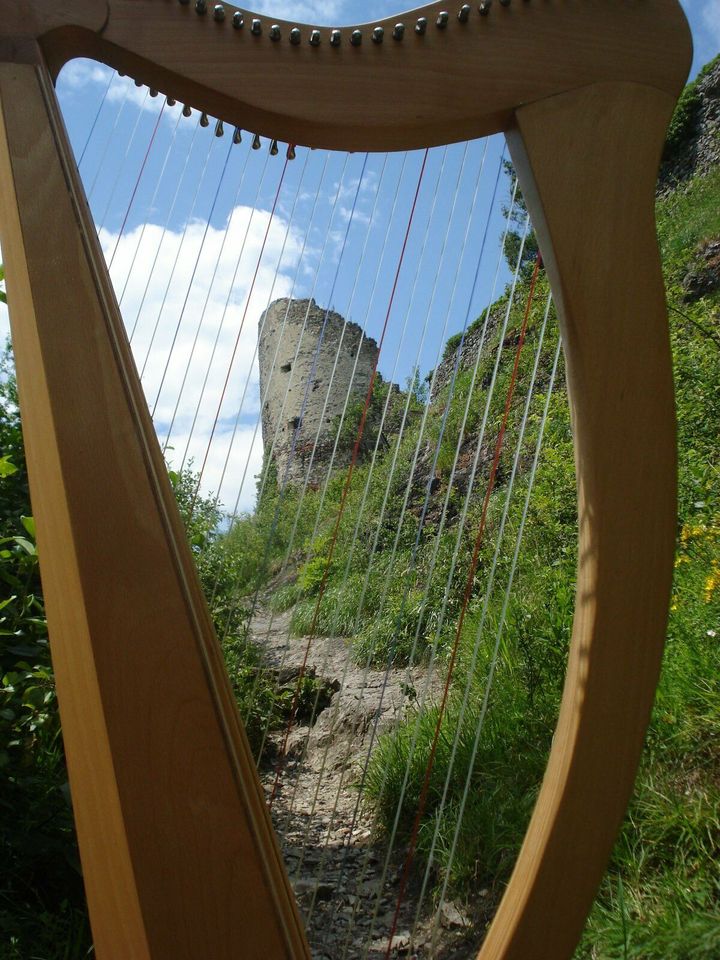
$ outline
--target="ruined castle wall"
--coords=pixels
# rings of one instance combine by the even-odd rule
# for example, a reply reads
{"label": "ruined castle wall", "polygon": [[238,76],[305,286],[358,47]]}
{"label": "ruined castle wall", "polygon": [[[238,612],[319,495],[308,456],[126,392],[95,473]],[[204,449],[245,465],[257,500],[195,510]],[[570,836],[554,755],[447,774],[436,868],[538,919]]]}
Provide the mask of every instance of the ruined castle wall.
{"label": "ruined castle wall", "polygon": [[[376,341],[366,337],[358,325],[348,322],[338,313],[321,308],[314,300],[296,300],[280,299],[271,304],[261,318],[259,326],[259,361],[263,444],[266,457],[270,456],[276,465],[278,479],[300,484],[308,474],[312,486],[320,483],[326,474],[334,443],[338,417],[343,412],[349,388],[353,399],[365,398],[378,354]],[[335,458],[334,469],[347,464],[347,450],[343,459]]]}

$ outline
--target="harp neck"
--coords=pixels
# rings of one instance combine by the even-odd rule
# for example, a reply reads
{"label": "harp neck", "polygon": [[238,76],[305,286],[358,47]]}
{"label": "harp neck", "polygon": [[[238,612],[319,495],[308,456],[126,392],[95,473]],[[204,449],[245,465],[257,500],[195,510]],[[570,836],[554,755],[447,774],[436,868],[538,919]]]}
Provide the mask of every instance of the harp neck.
{"label": "harp neck", "polygon": [[[194,4],[153,0],[74,0],[60,5],[37,0],[23,6],[22,16],[10,0],[1,0],[0,29],[8,41],[18,37],[38,42],[53,75],[73,56],[91,56],[164,93],[233,124],[286,142],[343,150],[405,150],[477,137],[509,129],[518,107],[600,82],[642,83],[676,97],[685,81],[691,54],[690,32],[678,0],[585,0],[571,4],[557,2],[494,4],[484,17],[474,3],[464,22],[454,12],[442,26],[443,3],[437,2],[398,17],[340,30],[338,45],[331,44],[331,30],[243,13],[243,27],[234,26],[235,7],[223,4],[217,19],[210,3],[201,15]],[[404,25],[402,40],[392,39],[398,21]],[[428,23],[423,32],[416,32],[418,21]],[[309,43],[314,29],[319,43]]]}

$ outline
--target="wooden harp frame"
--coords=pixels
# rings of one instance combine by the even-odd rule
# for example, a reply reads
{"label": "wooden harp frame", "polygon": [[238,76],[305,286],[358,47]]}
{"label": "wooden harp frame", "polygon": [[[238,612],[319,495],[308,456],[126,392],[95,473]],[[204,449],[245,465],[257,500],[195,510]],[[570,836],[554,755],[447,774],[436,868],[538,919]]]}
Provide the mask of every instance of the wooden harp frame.
{"label": "wooden harp frame", "polygon": [[[692,58],[688,26],[676,0],[523,0],[457,19],[459,3],[435,3],[399,18],[408,26],[403,42],[392,40],[395,19],[362,27],[363,43],[331,45],[324,27],[320,46],[287,42],[293,24],[279,22],[281,42],[270,41],[264,16],[261,37],[233,27],[230,7],[224,21],[178,0],[0,0],[0,216],[20,398],[59,700],[95,945],[99,959],[307,958],[310,954],[194,569],[53,92],[53,79],[70,57],[90,56],[231,123],[292,143],[348,150],[403,150],[505,131],[542,249],[562,324],[576,446],[580,536],[576,613],[566,685],[547,773],[512,879],[481,952],[482,960],[560,960],[573,954],[631,792],[656,686],[666,625],[675,531],[674,409],[666,307],[654,227],[654,185],[666,129]],[[371,43],[370,31],[383,26],[385,43]],[[446,5],[451,14],[444,30],[435,24]],[[429,22],[424,34],[413,29],[420,16]],[[160,698],[154,678],[167,678]]]}

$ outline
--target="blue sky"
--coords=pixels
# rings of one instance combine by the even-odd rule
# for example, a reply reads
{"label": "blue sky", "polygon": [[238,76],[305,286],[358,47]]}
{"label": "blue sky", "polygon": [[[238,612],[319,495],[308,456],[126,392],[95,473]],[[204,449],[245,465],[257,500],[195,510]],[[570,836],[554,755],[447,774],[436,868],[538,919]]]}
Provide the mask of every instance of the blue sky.
{"label": "blue sky", "polygon": [[[176,466],[189,457],[202,464],[216,417],[215,439],[204,477],[204,489],[218,491],[227,508],[250,508],[262,450],[257,424],[260,401],[255,350],[258,319],[269,302],[279,296],[310,297],[361,324],[370,337],[381,337],[424,154],[349,157],[299,149],[297,159],[285,167],[283,154],[269,158],[267,149],[250,151],[248,135],[240,146],[199,126],[197,113],[189,118],[99,65],[79,60],[65,68],[58,85],[58,93],[159,435]],[[508,201],[506,178],[497,175],[505,143],[500,138],[430,151],[380,358],[382,375],[402,384],[417,366],[423,375],[434,367],[446,338],[475,317],[508,279],[499,252],[503,221],[500,206]],[[330,25],[346,25],[398,13],[397,0],[255,0],[256,12]],[[696,46],[693,73],[720,50],[720,1],[685,0]]]}

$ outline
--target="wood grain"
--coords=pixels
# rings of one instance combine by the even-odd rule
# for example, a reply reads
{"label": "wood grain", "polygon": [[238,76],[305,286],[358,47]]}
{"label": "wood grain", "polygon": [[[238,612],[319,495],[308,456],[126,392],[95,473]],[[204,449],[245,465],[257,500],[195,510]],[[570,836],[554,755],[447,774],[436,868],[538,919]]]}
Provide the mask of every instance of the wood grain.
{"label": "wood grain", "polygon": [[[496,1],[487,17],[480,16],[474,2],[468,24],[459,23],[451,6],[441,0],[402,15],[376,22],[386,30],[383,44],[372,44],[369,25],[360,25],[365,37],[360,48],[349,45],[351,27],[343,28],[341,47],[330,47],[328,27],[321,28],[323,41],[317,49],[308,44],[310,26],[303,26],[303,42],[297,46],[289,44],[289,31],[295,24],[243,10],[246,24],[243,30],[232,29],[230,7],[223,23],[214,22],[211,12],[199,17],[192,3],[183,5],[174,0],[108,0],[109,19],[101,31],[48,29],[40,38],[46,58],[54,73],[73,56],[90,56],[232,124],[290,143],[344,150],[405,150],[474,138],[511,127],[514,108],[592,83],[607,81],[641,82],[678,96],[685,79],[690,56],[690,33],[677,0],[519,0],[506,7]],[[398,19],[407,24],[404,41],[397,43],[390,35]],[[434,23],[443,8],[453,11],[447,29],[439,30]],[[429,22],[425,36],[417,36],[412,28],[420,15]],[[32,0],[31,6],[49,13],[57,23],[52,3]],[[248,27],[255,16],[263,23],[263,35],[255,38]],[[274,43],[267,34],[272,22],[280,26],[282,41]],[[14,0],[1,0],[0,31],[5,8],[14,7]]]}
{"label": "wood grain", "polygon": [[662,659],[672,578],[676,513],[676,454],[672,370],[664,287],[654,223],[654,189],[665,133],[675,101],[665,94],[640,85],[602,84],[517,111],[517,128],[508,136],[512,156],[538,237],[558,310],[566,358],[578,479],[579,557],[573,638],[560,716],[541,793],[512,879],[481,955],[482,960],[553,960],[571,956],[600,882],[633,787]]}
{"label": "wood grain", "polygon": [[23,426],[60,709],[96,952],[101,960],[232,958],[263,958],[310,956],[191,558],[86,205],[77,184],[49,82],[42,67],[0,64],[2,233]]}

